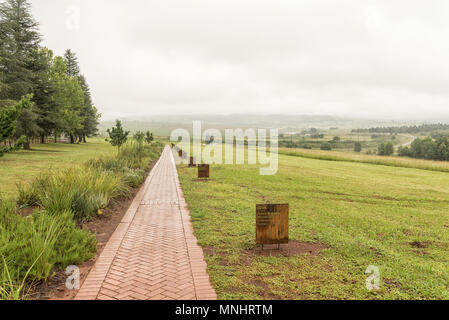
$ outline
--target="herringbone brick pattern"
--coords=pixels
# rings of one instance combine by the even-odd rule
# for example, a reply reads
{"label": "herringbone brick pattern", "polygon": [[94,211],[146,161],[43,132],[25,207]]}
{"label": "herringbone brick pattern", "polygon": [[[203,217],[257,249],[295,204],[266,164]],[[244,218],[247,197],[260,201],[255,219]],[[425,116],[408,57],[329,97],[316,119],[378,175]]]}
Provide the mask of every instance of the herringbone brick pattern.
{"label": "herringbone brick pattern", "polygon": [[159,160],[119,226],[111,238],[76,296],[77,300],[174,300],[210,300],[218,298],[210,283],[202,250],[198,245],[194,235],[189,213],[181,189],[172,152],[167,146]]}

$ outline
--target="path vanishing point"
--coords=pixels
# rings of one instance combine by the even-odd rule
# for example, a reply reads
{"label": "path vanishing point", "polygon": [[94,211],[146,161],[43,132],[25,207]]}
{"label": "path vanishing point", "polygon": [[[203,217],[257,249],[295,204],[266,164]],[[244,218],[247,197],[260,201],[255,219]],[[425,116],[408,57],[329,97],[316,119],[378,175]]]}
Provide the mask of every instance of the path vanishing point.
{"label": "path vanishing point", "polygon": [[204,260],[202,248],[197,244],[197,240],[193,233],[190,214],[187,207],[179,181],[173,154],[170,148],[166,146],[159,160],[156,164],[119,225],[111,237],[102,253],[97,260],[76,296],[75,300],[213,300],[218,298],[211,284],[206,270],[207,266]]}

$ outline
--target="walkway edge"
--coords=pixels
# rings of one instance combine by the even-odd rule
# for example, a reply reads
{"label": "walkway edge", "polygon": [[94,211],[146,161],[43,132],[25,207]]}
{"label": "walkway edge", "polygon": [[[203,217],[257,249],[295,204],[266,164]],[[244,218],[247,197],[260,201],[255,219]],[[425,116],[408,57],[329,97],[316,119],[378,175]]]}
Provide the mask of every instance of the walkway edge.
{"label": "walkway edge", "polygon": [[[122,220],[107,243],[103,251],[97,260],[94,266],[90,271],[79,291],[74,300],[95,300],[99,294],[102,285],[124,238],[132,222],[143,199],[145,193],[153,177],[155,170],[160,164],[162,158],[162,154],[159,159],[151,171],[144,184],[139,191],[131,204]],[[90,285],[83,285],[87,283]]]}
{"label": "walkway edge", "polygon": [[197,300],[217,300],[217,295],[214,288],[212,287],[207,269],[207,264],[205,261],[202,247],[198,245],[198,241],[194,234],[194,230],[191,217],[182,189],[173,155],[171,152],[171,161],[175,171],[174,177],[177,191],[178,202],[182,220],[186,242],[194,284],[195,292]]}

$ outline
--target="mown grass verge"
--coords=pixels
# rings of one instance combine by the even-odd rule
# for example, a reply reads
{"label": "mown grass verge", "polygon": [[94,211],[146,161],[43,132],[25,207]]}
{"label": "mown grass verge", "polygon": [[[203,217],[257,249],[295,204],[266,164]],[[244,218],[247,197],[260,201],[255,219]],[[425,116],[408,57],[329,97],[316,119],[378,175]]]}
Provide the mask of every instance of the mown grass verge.
{"label": "mown grass verge", "polygon": [[[0,199],[0,299],[25,299],[31,283],[48,279],[54,272],[56,268],[64,268],[69,265],[78,264],[94,257],[97,250],[95,235],[77,227],[77,222],[85,221],[102,212],[112,199],[121,196],[128,195],[129,189],[139,186],[143,181],[145,174],[144,170],[150,162],[160,155],[163,145],[156,142],[151,145],[146,145],[130,142],[124,146],[119,154],[115,156],[109,155],[90,160],[83,165],[73,167],[59,172],[51,170],[34,178],[27,185],[19,185],[18,200]],[[27,207],[33,207],[32,215],[22,216],[20,210]]]}
{"label": "mown grass verge", "polygon": [[[197,170],[182,165],[178,167],[180,180],[193,220],[195,234],[204,250],[212,283],[221,299],[449,299],[449,184],[446,173],[433,171],[337,161],[325,161],[279,155],[279,172],[273,176],[259,176],[259,165],[211,165],[211,179],[201,181],[197,180]],[[260,254],[255,244],[255,206],[260,203],[290,203],[290,238],[293,243],[322,247],[318,252],[280,255],[275,252]],[[367,267],[373,265],[380,269],[380,289],[370,291],[366,289]]]}

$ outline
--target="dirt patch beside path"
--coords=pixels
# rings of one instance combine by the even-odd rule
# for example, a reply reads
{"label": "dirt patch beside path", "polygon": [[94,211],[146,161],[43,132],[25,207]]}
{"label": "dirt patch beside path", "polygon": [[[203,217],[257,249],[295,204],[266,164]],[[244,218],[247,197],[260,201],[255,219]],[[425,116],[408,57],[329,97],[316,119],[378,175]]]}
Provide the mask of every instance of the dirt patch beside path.
{"label": "dirt patch beside path", "polygon": [[261,246],[252,249],[248,251],[256,255],[273,256],[280,256],[289,257],[304,254],[308,254],[315,255],[327,247],[323,244],[317,243],[308,243],[291,240],[288,244],[284,244],[280,245],[280,249],[278,249],[278,245],[264,245],[262,250]]}

